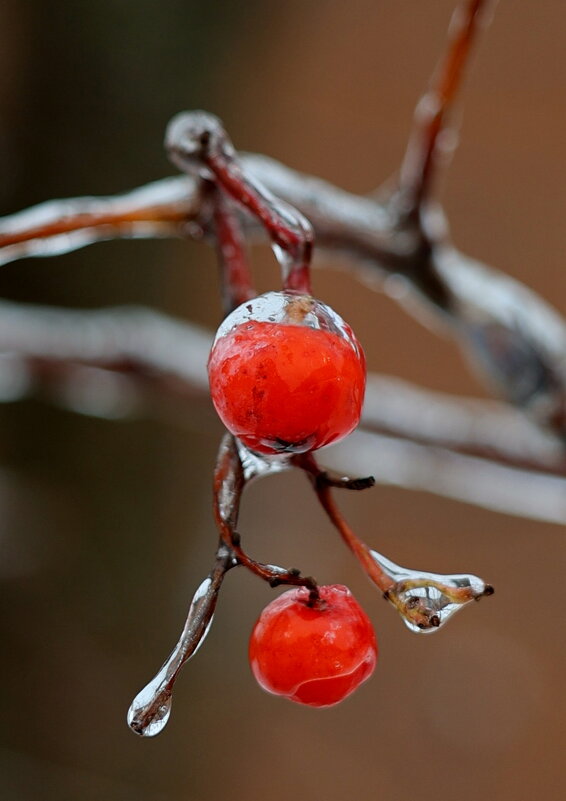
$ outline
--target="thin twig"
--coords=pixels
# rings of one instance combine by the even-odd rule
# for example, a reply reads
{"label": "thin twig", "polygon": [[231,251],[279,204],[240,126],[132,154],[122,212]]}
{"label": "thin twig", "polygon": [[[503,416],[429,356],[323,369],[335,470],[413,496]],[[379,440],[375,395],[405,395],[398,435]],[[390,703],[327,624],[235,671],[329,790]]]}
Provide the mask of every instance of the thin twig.
{"label": "thin twig", "polygon": [[[237,442],[231,434],[225,434],[220,447],[214,477],[214,493],[213,507],[216,524],[222,540],[233,553],[239,564],[245,567],[258,577],[266,581],[273,587],[281,585],[303,586],[309,590],[311,601],[315,602],[318,597],[318,585],[314,578],[302,576],[298,569],[286,569],[275,565],[260,563],[250,557],[242,548],[239,534],[236,529],[242,495],[248,482],[261,474],[252,470],[246,474]],[[270,459],[263,459],[264,472],[269,472],[271,468]],[[274,469],[280,469],[281,463],[279,459],[274,465]]]}
{"label": "thin twig", "polygon": [[228,199],[221,189],[215,188],[213,191],[215,238],[220,270],[220,279],[224,314],[227,315],[238,306],[254,297],[256,293],[253,287],[246,252],[244,235],[240,219],[235,213]]}
{"label": "thin twig", "polygon": [[413,214],[419,211],[430,194],[430,185],[437,172],[439,151],[441,147],[441,134],[444,138],[447,131],[447,118],[462,82],[464,70],[468,63],[470,49],[478,31],[482,26],[487,6],[493,4],[493,0],[466,0],[456,8],[451,21],[446,51],[428,90],[417,104],[411,137],[400,169],[399,182],[399,204],[406,214]]}

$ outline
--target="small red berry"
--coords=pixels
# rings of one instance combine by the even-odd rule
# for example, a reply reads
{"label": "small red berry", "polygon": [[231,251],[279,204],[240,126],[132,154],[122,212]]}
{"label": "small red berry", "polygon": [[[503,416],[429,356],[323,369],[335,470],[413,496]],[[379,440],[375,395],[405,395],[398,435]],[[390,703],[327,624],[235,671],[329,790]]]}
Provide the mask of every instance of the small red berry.
{"label": "small red berry", "polygon": [[355,428],[359,421],[365,388],[365,359],[362,349],[351,329],[332,309],[309,296],[284,292],[270,292],[242,305],[227,317],[217,333],[209,359],[208,368],[212,400],[219,415],[226,427],[252,450],[263,453],[302,452],[313,450],[343,438]]}
{"label": "small red berry", "polygon": [[262,688],[271,693],[284,696],[296,702],[316,707],[332,706],[348,696],[373,673],[377,658],[377,643],[370,620],[348,589],[341,585],[320,586],[320,602],[314,606],[308,606],[309,592],[306,588],[292,589],[271,602],[262,612],[252,632],[249,648],[249,655],[252,672]]}

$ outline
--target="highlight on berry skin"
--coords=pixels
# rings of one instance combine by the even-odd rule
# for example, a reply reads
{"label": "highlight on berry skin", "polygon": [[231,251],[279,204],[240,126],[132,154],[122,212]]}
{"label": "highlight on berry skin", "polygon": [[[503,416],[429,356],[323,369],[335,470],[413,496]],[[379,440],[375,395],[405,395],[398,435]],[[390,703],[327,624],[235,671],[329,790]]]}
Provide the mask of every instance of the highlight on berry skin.
{"label": "highlight on berry skin", "polygon": [[254,627],[249,643],[249,656],[252,673],[262,688],[268,692],[311,707],[326,707],[335,705],[350,695],[373,674],[378,652],[375,634],[370,620],[346,586],[340,585],[319,586],[319,601],[309,605],[309,591],[303,587],[290,590],[273,601],[264,609]]}
{"label": "highlight on berry skin", "polygon": [[337,441],[350,434],[359,422],[365,390],[366,369],[363,351],[351,328],[331,308],[308,295],[290,292],[269,292],[241,305],[224,320],[217,333],[208,362],[209,381],[213,403],[226,428],[253,451],[267,454],[308,452]]}

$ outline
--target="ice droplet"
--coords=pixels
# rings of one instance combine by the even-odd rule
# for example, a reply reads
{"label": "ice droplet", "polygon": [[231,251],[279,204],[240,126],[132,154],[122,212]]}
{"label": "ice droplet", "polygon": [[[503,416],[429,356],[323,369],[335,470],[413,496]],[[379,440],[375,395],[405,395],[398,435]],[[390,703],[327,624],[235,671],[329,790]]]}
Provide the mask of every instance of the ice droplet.
{"label": "ice droplet", "polygon": [[493,593],[493,588],[477,576],[470,574],[440,574],[413,570],[399,566],[376,551],[371,550],[370,555],[382,571],[396,583],[385,593],[385,597],[397,608],[408,628],[416,633],[429,633],[438,630],[461,608],[470,602]]}

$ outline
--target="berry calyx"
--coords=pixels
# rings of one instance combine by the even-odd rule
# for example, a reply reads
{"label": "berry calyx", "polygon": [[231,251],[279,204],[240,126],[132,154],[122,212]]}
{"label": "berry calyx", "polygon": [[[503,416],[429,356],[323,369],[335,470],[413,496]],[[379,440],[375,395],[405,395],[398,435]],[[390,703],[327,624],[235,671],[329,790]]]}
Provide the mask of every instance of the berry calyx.
{"label": "berry calyx", "polygon": [[315,707],[327,707],[338,703],[349,695],[373,673],[377,658],[377,643],[370,620],[346,586],[339,584],[319,587],[320,601],[313,606],[309,606],[309,591],[305,588],[295,588],[278,597],[264,609],[253,629],[249,646],[250,665],[254,676],[262,688],[273,694],[284,696],[295,702]]}
{"label": "berry calyx", "polygon": [[359,421],[365,388],[365,359],[362,349],[350,327],[329,307],[309,296],[288,292],[270,292],[241,305],[225,319],[216,336],[208,362],[209,381],[213,403],[226,428],[252,450],[262,453],[298,453],[314,450],[344,437],[354,429]]}

